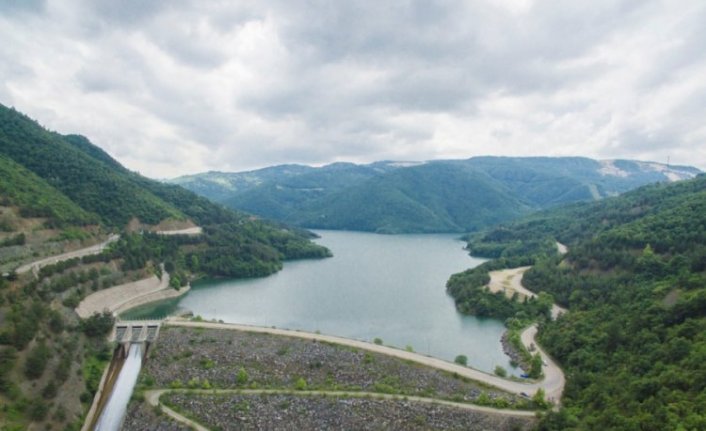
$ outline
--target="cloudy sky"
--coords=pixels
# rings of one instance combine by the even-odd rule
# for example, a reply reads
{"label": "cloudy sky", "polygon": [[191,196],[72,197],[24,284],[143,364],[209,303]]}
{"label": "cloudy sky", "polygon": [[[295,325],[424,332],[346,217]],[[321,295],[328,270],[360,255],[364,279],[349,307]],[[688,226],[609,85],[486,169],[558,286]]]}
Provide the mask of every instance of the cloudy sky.
{"label": "cloudy sky", "polygon": [[0,103],[15,107],[54,131],[84,134],[128,167],[151,177],[169,177],[208,170],[242,170],[284,163],[322,164],[336,161],[421,160],[492,155],[578,155],[601,158],[633,158],[706,167],[706,3],[702,1],[597,0],[547,1],[517,0],[459,1],[283,1],[1,0],[0,11]]}

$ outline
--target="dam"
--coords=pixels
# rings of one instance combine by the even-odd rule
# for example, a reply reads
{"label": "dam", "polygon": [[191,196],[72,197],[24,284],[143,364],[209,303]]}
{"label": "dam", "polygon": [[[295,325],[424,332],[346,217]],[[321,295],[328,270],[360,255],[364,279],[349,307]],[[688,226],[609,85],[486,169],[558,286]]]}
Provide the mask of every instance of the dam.
{"label": "dam", "polygon": [[142,320],[135,321],[117,321],[109,337],[109,341],[115,343],[120,347],[125,348],[125,355],[131,343],[145,343],[147,347],[157,339],[161,325],[161,321],[153,320],[142,321]]}
{"label": "dam", "polygon": [[82,430],[111,431],[118,431],[121,427],[124,416],[140,371],[151,345],[155,342],[158,337],[161,321],[149,320],[151,321],[117,321],[109,337],[109,341],[115,344],[112,360],[103,378],[101,386],[95,396],[93,405]]}

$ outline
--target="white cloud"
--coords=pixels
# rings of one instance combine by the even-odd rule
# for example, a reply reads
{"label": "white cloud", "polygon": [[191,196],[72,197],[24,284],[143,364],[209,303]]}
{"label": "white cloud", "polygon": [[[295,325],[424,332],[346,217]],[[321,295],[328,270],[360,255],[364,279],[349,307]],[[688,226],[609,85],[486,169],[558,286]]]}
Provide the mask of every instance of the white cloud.
{"label": "white cloud", "polygon": [[155,178],[214,169],[237,170],[289,162],[319,164],[342,160],[362,162],[384,159],[412,160],[483,155],[571,155],[636,158],[695,165],[706,169],[706,127],[701,120],[706,117],[706,5],[699,1],[680,1],[678,5],[659,1],[602,0],[553,3],[524,0],[483,1],[301,2],[225,2],[186,0],[150,3],[106,0],[48,1],[6,5],[0,17],[0,103],[13,106],[59,132],[84,134],[130,168]]}

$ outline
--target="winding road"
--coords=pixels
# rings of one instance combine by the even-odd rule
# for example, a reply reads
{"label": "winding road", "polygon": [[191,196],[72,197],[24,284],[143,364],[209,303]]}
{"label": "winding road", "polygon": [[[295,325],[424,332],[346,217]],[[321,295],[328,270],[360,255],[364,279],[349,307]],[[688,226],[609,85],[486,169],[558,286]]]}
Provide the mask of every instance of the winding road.
{"label": "winding road", "polygon": [[[531,266],[524,266],[515,268],[492,271],[490,273],[490,281],[487,287],[493,292],[503,291],[508,298],[512,298],[513,294],[516,293],[520,296],[520,301],[523,297],[532,298],[537,296],[535,293],[525,288],[522,284],[522,279],[525,272],[531,268]],[[552,318],[555,319],[561,314],[566,312],[566,309],[553,303],[551,312]]]}
{"label": "winding road", "polygon": [[[179,327],[206,328],[222,329],[271,334],[332,343],[366,350],[425,365],[489,385],[504,391],[523,396],[532,396],[541,388],[548,400],[558,406],[565,386],[565,377],[562,370],[536,342],[537,325],[533,325],[525,329],[521,334],[521,341],[529,349],[536,349],[544,361],[544,379],[540,381],[523,381],[511,380],[429,356],[363,341],[336,336],[277,328],[214,322],[193,321],[172,317],[165,320],[164,324]],[[522,277],[530,266],[490,272],[491,281],[488,287],[494,291],[503,291],[510,297],[516,292],[527,297],[533,297],[537,295],[522,286]],[[109,244],[120,237],[114,234],[106,242],[84,249],[51,257],[25,265],[21,268],[26,271],[63,260],[99,253]],[[463,403],[456,403],[420,397],[407,397],[407,399],[420,402],[430,402],[490,413],[514,416],[534,416],[536,412],[504,410]],[[387,399],[397,399],[394,395],[379,394],[307,391],[301,394],[319,395],[372,396]],[[168,276],[160,280],[141,280],[146,284],[139,294],[152,293],[165,289],[164,282],[168,283]],[[208,430],[201,425],[162,405],[163,411],[173,418],[198,430]],[[85,309],[94,309],[114,300],[109,292],[96,292],[95,303]],[[153,406],[160,405],[158,397],[172,389],[149,390],[145,393],[146,401]],[[203,393],[276,393],[281,391],[253,390],[208,390]],[[552,317],[556,318],[566,310],[554,304],[552,308]],[[187,231],[171,231],[167,234],[197,234],[196,228],[191,228]],[[557,249],[560,254],[566,253],[566,247],[557,242]],[[121,286],[124,294],[127,286]],[[76,311],[81,314],[87,310]],[[192,390],[195,394],[200,390]]]}
{"label": "winding road", "polygon": [[[45,266],[67,260],[101,253],[112,243],[120,239],[120,235],[116,234],[111,234],[107,240],[102,243],[65,253],[51,256],[32,262],[22,265],[15,270],[17,274],[25,273],[31,271],[35,272]],[[163,230],[155,232],[161,235],[199,235],[203,233],[202,227],[197,226],[189,228],[174,230]]]}
{"label": "winding road", "polygon": [[15,271],[19,274],[25,273],[31,270],[31,271],[35,272],[45,266],[67,260],[92,255],[99,254],[105,250],[108,245],[118,240],[120,236],[116,234],[112,234],[105,242],[66,253],[55,255],[20,266]]}

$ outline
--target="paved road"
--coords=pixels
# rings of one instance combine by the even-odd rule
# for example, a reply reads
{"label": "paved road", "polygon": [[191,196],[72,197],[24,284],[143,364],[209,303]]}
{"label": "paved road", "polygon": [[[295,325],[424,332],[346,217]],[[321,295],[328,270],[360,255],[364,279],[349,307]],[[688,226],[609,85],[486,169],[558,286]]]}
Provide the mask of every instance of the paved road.
{"label": "paved road", "polygon": [[558,405],[561,399],[565,383],[564,373],[558,365],[536,342],[536,334],[538,330],[537,325],[533,324],[521,333],[521,341],[526,346],[535,345],[535,351],[539,353],[545,365],[543,368],[544,378],[542,382],[545,390],[545,395],[546,399]]}
{"label": "paved road", "polygon": [[102,243],[74,251],[52,256],[33,262],[21,266],[16,269],[17,274],[21,274],[30,271],[37,271],[43,267],[52,264],[71,259],[85,256],[98,254],[102,252],[109,244],[118,240],[121,236],[113,234],[107,240]]}
{"label": "paved road", "polygon": [[560,394],[563,390],[563,382],[554,380],[550,381],[517,381],[505,379],[498,376],[418,353],[375,344],[369,342],[336,336],[311,333],[307,332],[275,328],[225,323],[189,321],[177,318],[168,318],[164,323],[173,326],[213,328],[272,334],[326,342],[358,348],[410,361],[460,375],[489,385],[513,394],[526,394],[531,396],[540,388],[544,389],[545,393]]}
{"label": "paved road", "polygon": [[[565,384],[565,378],[562,370],[538,344],[535,340],[537,329],[537,325],[535,324],[524,330],[521,335],[521,341],[527,347],[534,345],[546,365],[542,368],[545,377],[542,383],[545,391],[546,398],[551,401],[558,404],[561,398]],[[491,280],[488,287],[493,291],[505,291],[507,295],[511,297],[514,292],[527,297],[536,297],[535,293],[525,288],[522,284],[522,279],[525,272],[532,267],[529,266],[520,267],[490,272]],[[551,313],[554,320],[561,314],[566,312],[567,310],[553,303]],[[561,247],[557,247],[563,255],[566,251],[564,246],[563,254]],[[562,244],[557,243],[558,246]]]}
{"label": "paved road", "polygon": [[[342,391],[297,391],[296,396],[328,396],[361,397],[389,400],[401,400],[447,406],[497,415],[517,417],[535,417],[536,411],[499,409],[471,404],[414,396],[406,396],[376,393],[372,392]],[[198,389],[159,389],[157,390],[148,390],[144,393],[146,402],[153,407],[160,405],[159,400],[164,393],[173,392],[210,395],[217,394],[242,394],[247,395],[280,394],[291,393],[291,391],[283,390],[261,390],[217,389],[204,390]],[[161,404],[162,411],[170,417],[199,431],[208,431],[208,429]]]}

